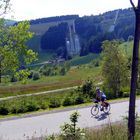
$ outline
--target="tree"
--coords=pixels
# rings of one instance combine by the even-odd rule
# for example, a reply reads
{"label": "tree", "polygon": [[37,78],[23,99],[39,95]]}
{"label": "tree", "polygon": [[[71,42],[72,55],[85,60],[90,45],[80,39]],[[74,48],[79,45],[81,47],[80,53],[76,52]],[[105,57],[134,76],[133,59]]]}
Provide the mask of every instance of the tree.
{"label": "tree", "polygon": [[125,53],[123,53],[121,49],[119,47],[120,42],[116,40],[112,40],[114,41],[104,41],[102,46],[103,50],[103,63],[102,72],[104,79],[104,81],[108,89],[109,89],[114,93],[116,97],[118,97],[121,87],[125,86],[127,84],[128,78],[127,57],[126,59]]}
{"label": "tree", "polygon": [[[0,17],[5,14],[6,14],[8,8],[10,8],[10,0],[0,0]],[[2,69],[2,60],[4,59],[2,54],[0,52],[0,84],[1,82],[1,78],[2,72],[1,67]],[[3,24],[2,25],[3,21],[3,20],[0,19],[0,32],[1,32],[1,28]],[[0,35],[1,37],[1,34]]]}
{"label": "tree", "polygon": [[2,81],[1,82],[2,75],[12,74],[10,73],[15,71],[17,71],[15,70],[19,67],[17,67],[18,61],[16,58],[16,54],[10,51],[8,47],[9,46],[3,46],[5,47],[0,47],[0,84]]}
{"label": "tree", "polygon": [[75,112],[70,115],[70,120],[71,124],[67,123],[66,123],[62,126],[61,127],[61,137],[60,138],[64,140],[69,140],[67,139],[76,140],[81,140],[82,138],[82,134],[84,134],[84,133],[83,129],[82,129],[78,127],[77,126],[78,119],[80,115],[79,114],[78,112]]}
{"label": "tree", "polygon": [[138,4],[139,5],[135,6],[132,0],[130,0],[130,2],[134,10],[135,14],[136,21],[135,24],[135,34],[134,38],[133,53],[132,64],[131,81],[130,97],[129,102],[129,109],[128,126],[128,140],[134,140],[135,132],[135,108],[136,92],[137,83],[138,73],[138,65],[139,53],[139,49],[140,33],[140,0],[138,0]]}
{"label": "tree", "polygon": [[[20,70],[21,70],[23,66],[25,66],[29,64],[34,60],[36,60],[36,58],[37,54],[30,49],[28,49],[27,42],[33,35],[33,33],[29,32],[30,25],[29,22],[25,21],[26,22],[22,22],[15,26],[7,27],[4,26],[4,24],[2,24],[0,32],[0,37],[1,35],[0,42],[0,77],[1,80],[1,75],[3,74],[8,75],[10,75],[16,72],[20,72],[21,74]],[[23,72],[25,70],[22,70],[22,74]],[[27,73],[26,69],[25,72]],[[19,79],[21,78],[20,76]],[[26,73],[25,75],[27,75]]]}
{"label": "tree", "polygon": [[10,0],[0,0],[0,16],[1,16],[7,13],[7,11],[10,7]]}

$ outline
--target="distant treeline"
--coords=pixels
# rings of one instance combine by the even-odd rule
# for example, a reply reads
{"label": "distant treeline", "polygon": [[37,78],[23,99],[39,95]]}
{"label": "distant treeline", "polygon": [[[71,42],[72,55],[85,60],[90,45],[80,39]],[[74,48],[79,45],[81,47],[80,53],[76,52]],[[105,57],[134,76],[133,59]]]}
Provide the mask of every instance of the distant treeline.
{"label": "distant treeline", "polygon": [[65,48],[66,42],[66,37],[68,32],[68,28],[67,23],[62,23],[57,26],[51,27],[50,27],[46,33],[42,36],[41,41],[41,48],[44,50],[51,50],[55,51],[58,55],[59,56],[61,55],[63,57],[67,57],[66,54],[66,46]]}
{"label": "distant treeline", "polygon": [[30,20],[30,24],[32,24],[30,25],[43,23],[52,22],[58,22],[66,20],[71,20],[79,18],[79,16],[77,15],[66,15],[64,16],[57,16],[53,17],[43,18],[32,20]]}
{"label": "distant treeline", "polygon": [[[72,16],[72,18],[75,17],[75,19],[76,31],[80,38],[81,46],[81,55],[85,55],[91,52],[96,53],[100,53],[102,49],[101,48],[102,42],[105,40],[120,39],[125,41],[129,38],[128,37],[134,34],[134,30],[135,16],[133,10],[130,8],[124,10],[120,9],[119,8],[119,13],[115,25],[114,24],[115,18],[118,11],[118,10],[111,11],[95,16],[91,15],[91,16],[78,17],[75,15]],[[60,25],[53,27],[52,27],[42,36],[41,43],[41,48],[47,50],[47,49],[57,51],[58,54],[61,54],[65,49],[65,40],[68,34],[68,30],[66,26],[66,24],[60,24]],[[114,31],[110,32],[110,29],[113,24],[115,26]],[[62,19],[65,20],[71,17],[63,16],[62,16]]]}

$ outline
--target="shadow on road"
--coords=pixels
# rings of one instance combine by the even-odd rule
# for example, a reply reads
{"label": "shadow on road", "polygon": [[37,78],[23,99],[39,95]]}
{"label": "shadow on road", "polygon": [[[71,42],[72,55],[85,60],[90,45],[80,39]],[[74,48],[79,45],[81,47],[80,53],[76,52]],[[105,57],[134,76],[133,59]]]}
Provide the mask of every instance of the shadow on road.
{"label": "shadow on road", "polygon": [[110,113],[100,113],[102,114],[95,116],[91,116],[94,117],[96,119],[98,120],[96,121],[100,121],[104,120],[108,118],[108,115],[112,114]]}

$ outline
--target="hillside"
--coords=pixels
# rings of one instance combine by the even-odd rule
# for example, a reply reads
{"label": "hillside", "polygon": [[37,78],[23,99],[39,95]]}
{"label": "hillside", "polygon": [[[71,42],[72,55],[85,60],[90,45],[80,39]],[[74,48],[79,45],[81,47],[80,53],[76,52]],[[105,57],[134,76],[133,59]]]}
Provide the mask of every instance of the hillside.
{"label": "hillside", "polygon": [[[134,33],[134,14],[132,8],[127,8],[129,9],[120,9],[112,11],[107,12],[99,15],[93,16],[95,15],[80,17],[76,15],[65,16],[55,17],[46,18],[33,20],[30,21],[31,25],[31,29],[30,30],[35,33],[35,35],[33,39],[29,42],[29,46],[34,50],[38,52],[50,50],[56,52],[57,54],[58,55],[66,50],[66,38],[68,37],[69,33],[68,29],[64,30],[64,26],[67,26],[65,25],[61,26],[62,22],[67,24],[70,20],[75,21],[75,28],[76,32],[78,35],[80,40],[81,50],[80,54],[81,56],[86,55],[89,53],[100,53],[101,51],[101,45],[102,41],[106,40],[119,39],[127,41],[128,37]],[[63,30],[63,35],[62,33],[62,30]]]}
{"label": "hillside", "polygon": [[13,20],[6,19],[4,23],[8,26],[11,26],[15,24],[16,22],[17,21]]}
{"label": "hillside", "polygon": [[55,22],[57,21],[52,22],[40,23],[36,24],[38,23],[34,24],[31,24],[30,31],[34,32],[36,36],[40,35],[41,36],[47,31],[48,31],[49,28],[55,26],[57,26],[62,23],[71,22],[71,20],[62,20],[64,21],[59,21]]}

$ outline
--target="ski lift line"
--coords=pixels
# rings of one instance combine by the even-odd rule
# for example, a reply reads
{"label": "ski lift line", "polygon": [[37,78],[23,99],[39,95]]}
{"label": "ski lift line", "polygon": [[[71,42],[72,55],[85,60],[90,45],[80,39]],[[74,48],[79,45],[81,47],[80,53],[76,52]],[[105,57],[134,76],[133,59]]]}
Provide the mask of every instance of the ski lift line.
{"label": "ski lift line", "polygon": [[119,12],[121,10],[117,10],[116,13],[115,19],[113,24],[110,26],[109,31],[109,32],[113,32],[115,28],[116,22],[118,18]]}
{"label": "ski lift line", "polygon": [[118,18],[118,15],[120,10],[117,10],[114,22],[114,26],[115,25]]}

